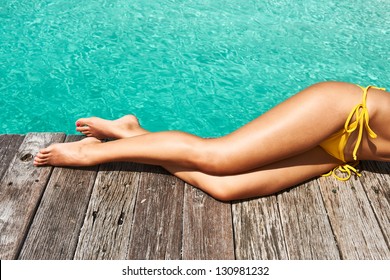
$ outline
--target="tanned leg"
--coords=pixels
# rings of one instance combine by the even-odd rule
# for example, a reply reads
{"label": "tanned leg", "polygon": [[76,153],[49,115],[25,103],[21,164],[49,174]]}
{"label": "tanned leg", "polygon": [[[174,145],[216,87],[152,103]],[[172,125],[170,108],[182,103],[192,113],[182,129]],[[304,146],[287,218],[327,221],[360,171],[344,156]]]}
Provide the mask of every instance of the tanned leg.
{"label": "tanned leg", "polygon": [[190,184],[197,187],[215,198],[222,201],[226,201],[243,199],[263,196],[273,194],[328,172],[341,163],[336,159],[332,157],[319,147],[313,149],[296,156],[279,161],[245,173],[226,176],[216,176],[207,174],[197,171],[183,169],[177,166],[163,166],[168,171]]}
{"label": "tanned leg", "polygon": [[[207,174],[202,172],[183,168],[179,166],[171,165],[161,165],[174,175],[192,185],[199,188],[217,199],[224,201],[234,200],[267,195],[275,193],[326,172],[339,164],[337,160],[330,156],[320,148],[316,148],[302,154],[251,171],[246,173],[227,176],[216,176]],[[93,124],[93,127],[88,130],[88,134],[93,137],[85,138],[82,143],[101,143],[95,137],[99,135],[102,138],[112,137],[113,133],[120,135],[134,135],[132,136],[142,135],[150,132],[142,128],[139,124],[138,120],[133,116],[128,116],[126,126],[116,121],[110,121],[97,118],[89,118],[78,120],[84,124]],[[76,147],[80,148],[79,142],[76,141]],[[65,143],[69,146],[74,145],[75,143]],[[47,154],[43,153],[42,158],[47,157]],[[76,148],[74,152],[79,152]],[[98,135],[94,134],[96,130]]]}
{"label": "tanned leg", "polygon": [[185,133],[175,131],[150,133],[103,143],[81,143],[77,148],[80,155],[79,159],[67,158],[68,148],[73,150],[76,146],[60,146],[66,144],[59,144],[44,149],[37,155],[35,165],[89,165],[115,161],[128,161],[165,166],[176,166],[189,170],[197,170],[204,173],[215,175],[229,175],[240,174],[304,153],[313,149],[324,139],[342,127],[352,107],[361,100],[361,91],[356,85],[334,82],[326,82],[309,87],[253,121],[227,136],[215,139],[205,139]]}

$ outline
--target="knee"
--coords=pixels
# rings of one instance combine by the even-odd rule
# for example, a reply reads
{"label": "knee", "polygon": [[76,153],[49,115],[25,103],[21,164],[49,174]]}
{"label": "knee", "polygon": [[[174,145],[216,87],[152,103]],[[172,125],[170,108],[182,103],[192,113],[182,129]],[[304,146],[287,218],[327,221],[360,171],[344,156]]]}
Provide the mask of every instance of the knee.
{"label": "knee", "polygon": [[216,178],[212,180],[207,180],[207,181],[200,184],[199,188],[206,192],[207,194],[211,196],[215,199],[223,202],[227,202],[240,199],[242,198],[238,192],[237,194],[237,188],[236,188],[224,180],[220,178]]}
{"label": "knee", "polygon": [[231,175],[233,172],[229,166],[228,161],[223,159],[223,156],[215,155],[217,156],[207,158],[207,156],[202,162],[200,167],[199,165],[199,170],[208,174],[215,176],[222,176]]}
{"label": "knee", "polygon": [[260,197],[273,194],[285,188],[290,186],[290,185],[268,176],[258,176],[252,180],[241,178],[234,176],[219,177],[217,176],[212,176],[208,177],[205,177],[198,181],[195,185],[196,186],[217,200],[225,202],[251,198]]}
{"label": "knee", "polygon": [[225,186],[216,186],[214,185],[212,190],[209,191],[208,194],[218,201],[227,202],[240,199],[241,198],[237,196],[237,194],[227,187]]}
{"label": "knee", "polygon": [[229,158],[229,153],[225,152],[222,146],[208,141],[206,140],[202,147],[197,148],[196,152],[192,158],[194,167],[200,171],[210,175],[218,176],[229,175],[234,173],[234,166],[230,163],[234,162]]}

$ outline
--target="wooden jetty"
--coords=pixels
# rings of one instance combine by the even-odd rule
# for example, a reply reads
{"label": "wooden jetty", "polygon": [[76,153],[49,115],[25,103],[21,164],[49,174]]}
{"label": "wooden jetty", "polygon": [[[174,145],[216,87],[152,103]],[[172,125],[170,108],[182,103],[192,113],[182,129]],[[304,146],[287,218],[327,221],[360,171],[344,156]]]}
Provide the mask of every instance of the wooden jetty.
{"label": "wooden jetty", "polygon": [[34,167],[32,163],[33,157],[40,148],[55,142],[76,141],[81,136],[68,136],[58,133],[33,133],[25,135],[0,135],[0,259],[152,259],[197,260],[220,259],[262,260],[296,259],[306,260],[321,259],[360,259],[369,260],[390,259],[390,163],[366,162],[361,164],[363,176],[346,182],[339,182],[332,178],[318,178],[276,195],[251,200],[228,203],[219,202],[197,189],[170,175],[160,167],[129,163],[112,163],[89,168],[70,168]]}

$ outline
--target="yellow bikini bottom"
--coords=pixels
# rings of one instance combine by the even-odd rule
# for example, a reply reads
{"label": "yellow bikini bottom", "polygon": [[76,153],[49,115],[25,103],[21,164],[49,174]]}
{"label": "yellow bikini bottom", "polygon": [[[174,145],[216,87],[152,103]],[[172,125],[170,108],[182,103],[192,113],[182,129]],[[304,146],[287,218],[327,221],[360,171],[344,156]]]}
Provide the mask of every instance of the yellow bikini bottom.
{"label": "yellow bikini bottom", "polygon": [[[357,153],[363,137],[363,132],[365,129],[371,138],[376,138],[377,136],[373,130],[369,127],[369,116],[367,106],[366,107],[367,93],[369,88],[373,88],[382,90],[386,89],[372,86],[369,86],[365,88],[359,86],[363,91],[362,103],[355,106],[348,117],[343,128],[319,144],[328,154],[340,160],[344,163],[322,176],[333,176],[337,179],[343,181],[349,180],[353,172],[360,177],[362,175],[355,168],[358,164]],[[358,129],[358,137],[353,152],[353,157],[354,161],[349,163],[346,162],[344,154],[344,150],[350,136]],[[345,176],[341,177],[336,174],[337,171],[345,174]],[[355,119],[353,122],[352,120],[355,115]]]}

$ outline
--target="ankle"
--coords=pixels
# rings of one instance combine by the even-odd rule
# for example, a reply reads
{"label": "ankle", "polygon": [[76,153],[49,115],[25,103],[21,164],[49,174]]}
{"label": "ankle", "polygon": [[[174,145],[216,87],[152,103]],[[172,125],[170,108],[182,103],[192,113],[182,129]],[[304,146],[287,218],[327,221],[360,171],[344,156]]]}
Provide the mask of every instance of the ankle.
{"label": "ankle", "polygon": [[99,156],[99,152],[101,143],[91,143],[80,147],[79,151],[80,161],[80,163],[84,166],[93,166],[102,163]]}

